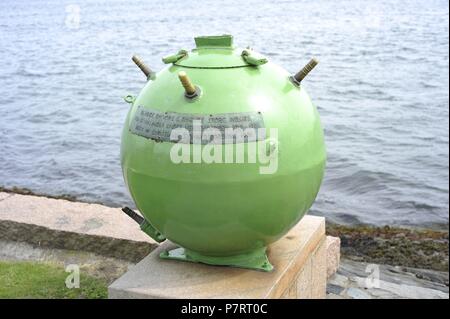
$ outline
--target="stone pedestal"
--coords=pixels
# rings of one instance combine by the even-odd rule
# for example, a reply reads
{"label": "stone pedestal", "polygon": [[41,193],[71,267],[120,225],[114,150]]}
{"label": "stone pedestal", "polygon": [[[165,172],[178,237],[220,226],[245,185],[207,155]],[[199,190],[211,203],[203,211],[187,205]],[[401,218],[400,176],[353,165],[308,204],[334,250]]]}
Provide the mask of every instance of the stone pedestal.
{"label": "stone pedestal", "polygon": [[271,272],[266,272],[228,267],[212,266],[201,264],[159,259],[159,253],[163,250],[170,249],[176,246],[169,242],[164,243],[112,284],[109,288],[109,298],[174,298],[178,299],[195,298],[325,298],[326,294],[327,266],[327,257],[325,227],[325,218],[306,215],[286,236],[271,245],[268,249],[268,256],[275,269]]}

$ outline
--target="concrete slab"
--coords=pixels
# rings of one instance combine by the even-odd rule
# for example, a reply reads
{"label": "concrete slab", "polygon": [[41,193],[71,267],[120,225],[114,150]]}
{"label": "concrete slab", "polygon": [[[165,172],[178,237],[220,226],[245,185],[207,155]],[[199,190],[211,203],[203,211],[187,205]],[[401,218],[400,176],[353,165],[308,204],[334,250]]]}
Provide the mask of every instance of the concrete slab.
{"label": "concrete slab", "polygon": [[68,201],[61,199],[52,199],[38,196],[13,194],[0,193],[0,219],[0,240],[21,242],[45,248],[51,248],[92,252],[101,255],[136,262],[142,259],[157,247],[157,243],[141,231],[138,225],[123,213],[120,208],[110,208],[102,205]]}
{"label": "concrete slab", "polygon": [[[435,271],[396,266],[372,264],[359,262],[347,259],[342,259],[338,272],[328,279],[328,287],[329,297],[334,298],[337,296],[341,298],[368,299],[448,299],[449,297],[448,276],[448,272]],[[425,276],[424,272],[430,273],[430,277]]]}
{"label": "concrete slab", "polygon": [[140,241],[155,244],[155,242],[140,230],[139,226],[132,220],[122,212],[120,208],[112,208],[97,204],[93,204],[78,202],[73,202],[61,199],[54,199],[37,196],[15,194],[6,197],[0,192],[0,199],[3,198],[0,202],[0,221],[11,221],[21,223],[31,224],[44,227],[55,230],[91,235],[102,236],[133,241]]}
{"label": "concrete slab", "polygon": [[[326,274],[325,218],[306,215],[285,237],[270,246],[268,250],[269,259],[275,267],[274,271],[269,273],[229,267],[221,267],[169,260],[163,260],[159,258],[159,253],[164,249],[170,249],[176,246],[169,242],[163,244],[116,281],[109,288],[109,298],[247,298],[325,298],[325,292]],[[312,269],[317,266],[317,272]]]}
{"label": "concrete slab", "polygon": [[324,299],[327,294],[322,292],[326,291],[327,279],[327,256],[326,237],[324,237],[321,242],[313,253],[311,257],[312,263],[311,290],[312,288],[311,294],[313,299]]}
{"label": "concrete slab", "polygon": [[339,267],[340,261],[340,238],[331,236],[327,236],[326,239],[327,261],[327,278],[328,278],[335,274],[337,271]]}
{"label": "concrete slab", "polygon": [[11,196],[12,196],[12,194],[3,192],[0,192],[0,201],[1,201]]}

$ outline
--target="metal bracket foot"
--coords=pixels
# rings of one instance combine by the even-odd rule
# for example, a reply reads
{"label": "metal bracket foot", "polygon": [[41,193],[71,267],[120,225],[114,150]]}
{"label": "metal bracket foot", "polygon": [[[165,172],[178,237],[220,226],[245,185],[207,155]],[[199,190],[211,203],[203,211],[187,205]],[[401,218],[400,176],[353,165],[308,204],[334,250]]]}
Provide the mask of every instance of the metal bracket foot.
{"label": "metal bracket foot", "polygon": [[202,263],[210,265],[221,266],[227,266],[250,269],[268,272],[273,270],[273,266],[269,261],[266,254],[266,247],[247,253],[233,256],[206,256],[189,250],[184,248],[178,248],[160,253],[160,258],[165,259],[169,259],[190,262]]}

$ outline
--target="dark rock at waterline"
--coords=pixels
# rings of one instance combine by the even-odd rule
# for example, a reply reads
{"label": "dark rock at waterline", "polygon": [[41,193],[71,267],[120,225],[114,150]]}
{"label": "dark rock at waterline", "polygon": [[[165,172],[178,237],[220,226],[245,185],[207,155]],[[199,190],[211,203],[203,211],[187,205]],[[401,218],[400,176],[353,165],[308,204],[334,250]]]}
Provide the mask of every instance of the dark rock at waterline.
{"label": "dark rock at waterline", "polygon": [[33,192],[33,191],[27,188],[17,187],[7,188],[0,186],[0,192],[10,193],[24,195],[29,195],[38,196],[56,199],[62,199],[70,201],[77,201],[77,199],[75,196],[67,194],[55,195],[50,195]]}
{"label": "dark rock at waterline", "polygon": [[341,254],[350,260],[417,268],[431,269],[442,271],[448,271],[449,267],[449,236],[448,231],[433,230],[427,229],[402,228],[385,226],[383,227],[361,226],[345,226],[333,224],[327,225],[327,233],[332,236],[340,237],[341,241]]}

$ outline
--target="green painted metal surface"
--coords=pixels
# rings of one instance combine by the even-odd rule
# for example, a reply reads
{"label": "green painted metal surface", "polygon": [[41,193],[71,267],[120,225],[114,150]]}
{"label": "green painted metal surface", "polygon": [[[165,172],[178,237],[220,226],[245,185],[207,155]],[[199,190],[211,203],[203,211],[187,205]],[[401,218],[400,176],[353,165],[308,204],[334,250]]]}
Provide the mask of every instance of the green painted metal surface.
{"label": "green painted metal surface", "polygon": [[263,247],[241,254],[229,256],[208,256],[183,248],[178,248],[168,251],[162,251],[159,258],[166,259],[170,259],[191,262],[203,263],[206,264],[211,265],[230,266],[258,270],[268,272],[273,270],[273,266],[269,261],[266,254],[266,248]]}
{"label": "green painted metal surface", "polygon": [[140,226],[141,230],[156,241],[157,242],[162,242],[167,239],[166,238],[166,237],[155,229],[148,221],[149,220],[145,220]]}
{"label": "green painted metal surface", "polygon": [[[205,263],[231,265],[237,256],[257,255],[268,245],[284,236],[304,215],[312,204],[319,190],[324,172],[326,156],[323,134],[318,113],[303,86],[296,87],[289,79],[290,74],[280,67],[270,62],[257,66],[247,63],[242,56],[243,49],[234,48],[230,40],[216,41],[214,46],[203,39],[197,42],[197,48],[156,74],[153,80],[147,82],[132,104],[125,121],[121,146],[121,160],[124,178],[131,195],[140,211],[151,225],[163,236],[190,252],[191,259]],[[174,163],[169,156],[174,143],[157,141],[130,133],[130,126],[138,106],[163,112],[176,112],[184,114],[211,114],[253,112],[261,112],[267,129],[274,128],[278,129],[277,160],[277,170],[272,174],[260,174],[261,163]],[[193,100],[187,100],[177,75],[179,71],[185,71],[195,85],[201,89],[201,96]],[[245,142],[245,148],[255,144],[259,146],[267,141]],[[192,154],[195,148],[202,150],[206,145],[188,145]],[[243,145],[232,144],[235,149]],[[241,261],[235,266],[244,267]],[[182,254],[173,259],[183,259]],[[260,265],[249,268],[261,269]]]}

